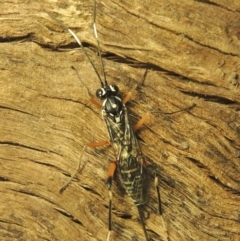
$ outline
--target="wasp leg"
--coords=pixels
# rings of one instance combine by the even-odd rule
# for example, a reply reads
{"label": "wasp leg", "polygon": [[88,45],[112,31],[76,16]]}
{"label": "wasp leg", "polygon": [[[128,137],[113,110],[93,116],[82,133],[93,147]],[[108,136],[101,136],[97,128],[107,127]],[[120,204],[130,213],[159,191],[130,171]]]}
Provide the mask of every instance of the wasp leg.
{"label": "wasp leg", "polygon": [[72,66],[72,70],[73,68],[77,74],[79,79],[82,83],[84,87],[85,90],[90,102],[96,106],[97,107],[101,109],[102,107],[102,103],[97,100],[90,94],[88,89],[85,85],[80,76],[77,70],[74,66]]}
{"label": "wasp leg", "polygon": [[128,92],[128,93],[123,100],[124,105],[125,104],[129,101],[133,94],[133,92],[139,85],[143,83],[143,81],[145,78],[147,73],[147,69],[146,69],[142,77],[138,83],[133,87],[131,91]]}
{"label": "wasp leg", "polygon": [[94,104],[96,107],[101,108],[102,108],[102,104],[98,101],[92,97],[90,96],[89,98],[90,102]]}
{"label": "wasp leg", "polygon": [[196,106],[196,104],[194,103],[189,106],[181,109],[180,109],[176,111],[170,112],[155,111],[151,111],[151,113],[158,113],[166,115],[170,115],[185,111],[187,112]]}
{"label": "wasp leg", "polygon": [[112,192],[111,190],[113,177],[116,169],[117,163],[116,161],[115,161],[111,163],[108,171],[108,176],[106,182],[108,187],[109,193],[109,222],[108,233],[106,241],[109,241],[110,240],[110,236],[112,228]]}
{"label": "wasp leg", "polygon": [[161,201],[159,188],[158,185],[158,179],[155,175],[155,185],[157,193],[158,199],[158,214],[160,215],[162,223],[163,230],[166,236],[166,240],[169,241],[170,241],[170,240],[167,228],[166,227],[165,222],[163,216]]}
{"label": "wasp leg", "polygon": [[66,183],[59,191],[60,194],[62,194],[67,187],[78,172],[80,171],[82,158],[86,147],[86,145],[85,145],[82,150],[80,157],[80,160],[78,166],[76,170],[71,176],[68,182],[66,182]]}
{"label": "wasp leg", "polygon": [[145,122],[146,122],[149,117],[150,113],[146,113],[137,123],[136,125],[135,123],[135,126],[133,128],[134,131],[136,131],[142,127]]}
{"label": "wasp leg", "polygon": [[125,104],[129,101],[133,94],[132,92],[134,89],[130,91],[129,91],[127,95],[124,97],[123,102]]}
{"label": "wasp leg", "polygon": [[148,235],[146,230],[145,221],[143,210],[142,211],[143,206],[139,205],[137,206],[138,210],[140,219],[144,233],[146,241],[150,240],[148,239]]}
{"label": "wasp leg", "polygon": [[163,214],[161,198],[160,193],[160,189],[158,183],[158,178],[156,172],[156,166],[152,163],[146,160],[145,159],[145,164],[147,168],[153,168],[155,178],[154,176],[154,184],[157,194],[158,203],[158,207],[157,214],[159,214],[161,218],[163,230],[166,236],[166,240],[170,240],[168,232],[163,218]]}
{"label": "wasp leg", "polygon": [[99,142],[92,142],[87,144],[87,146],[93,148],[105,146],[110,144],[110,142],[108,141],[101,141]]}
{"label": "wasp leg", "polygon": [[84,152],[86,147],[90,147],[92,148],[99,147],[107,145],[111,144],[110,143],[109,141],[102,141],[100,142],[93,142],[86,144],[83,148],[82,152],[80,156],[80,160],[78,166],[76,170],[71,176],[70,178],[65,184],[59,191],[60,194],[62,194],[65,190],[76,175],[80,170],[81,168],[81,163]]}
{"label": "wasp leg", "polygon": [[[85,89],[85,90],[90,102],[96,106],[96,107],[101,108],[102,108],[102,104],[93,97],[92,96],[89,92],[88,88],[86,87],[79,74],[77,70],[73,65],[72,67],[73,71],[74,69],[76,73],[77,74],[79,79],[83,85]],[[75,34],[74,35],[75,37]]]}

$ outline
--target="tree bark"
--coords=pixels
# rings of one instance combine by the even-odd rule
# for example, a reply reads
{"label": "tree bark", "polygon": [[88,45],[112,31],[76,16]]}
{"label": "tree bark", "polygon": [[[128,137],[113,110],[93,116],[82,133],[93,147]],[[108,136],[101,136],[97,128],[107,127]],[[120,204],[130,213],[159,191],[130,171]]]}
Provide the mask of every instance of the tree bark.
{"label": "tree bark", "polygon": [[[133,125],[149,111],[151,117],[138,133],[144,155],[157,165],[164,219],[170,241],[208,240],[235,241],[240,240],[240,104],[239,76],[240,72],[240,1],[213,0],[205,1],[175,1],[139,0],[127,1],[97,1],[97,26],[101,50],[108,82],[119,86],[123,97],[138,84],[133,98],[127,105]],[[105,241],[108,230],[108,191],[105,183],[108,166],[115,158],[112,147],[86,148],[81,163],[81,170],[63,193],[58,190],[67,182],[78,166],[83,146],[90,142],[108,140],[108,134],[99,109],[89,101],[88,93],[94,96],[100,84],[95,72],[87,58],[74,39],[63,27],[49,16],[47,12],[59,19],[76,33],[102,76],[95,37],[92,29],[93,15],[93,1],[16,1],[11,0],[0,4],[0,68],[1,72],[0,87],[0,234],[1,240],[58,240]],[[121,192],[117,181],[113,185],[113,228],[111,240],[145,240],[137,209],[132,200]],[[149,197],[145,210],[150,214],[146,224],[149,240],[167,240],[160,217],[157,213],[157,196],[151,179]],[[146,68],[148,72],[145,79],[141,81]],[[189,109],[184,108],[195,105]]]}

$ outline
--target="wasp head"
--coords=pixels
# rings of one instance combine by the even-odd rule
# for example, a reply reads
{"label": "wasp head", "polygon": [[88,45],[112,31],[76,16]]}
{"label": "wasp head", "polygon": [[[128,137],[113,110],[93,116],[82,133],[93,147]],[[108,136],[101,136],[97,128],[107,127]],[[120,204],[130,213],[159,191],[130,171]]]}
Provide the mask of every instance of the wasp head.
{"label": "wasp head", "polygon": [[106,86],[105,86],[97,90],[96,93],[97,98],[101,99],[102,100],[103,100],[110,96],[116,96],[118,94],[119,88],[115,85],[108,85]]}

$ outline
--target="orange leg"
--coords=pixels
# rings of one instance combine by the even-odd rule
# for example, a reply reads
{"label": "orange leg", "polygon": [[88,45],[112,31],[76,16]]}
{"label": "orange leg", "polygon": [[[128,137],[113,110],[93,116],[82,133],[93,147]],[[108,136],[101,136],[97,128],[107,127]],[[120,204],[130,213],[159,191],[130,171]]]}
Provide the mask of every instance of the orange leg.
{"label": "orange leg", "polygon": [[80,158],[80,160],[77,168],[75,172],[73,173],[75,174],[72,174],[68,182],[66,182],[66,183],[59,191],[60,194],[62,194],[67,187],[76,175],[81,169],[81,163],[83,155],[85,151],[86,146],[84,146],[81,153]]}
{"label": "orange leg", "polygon": [[146,167],[152,166],[152,163],[146,160],[145,159],[145,163]]}
{"label": "orange leg", "polygon": [[93,148],[105,146],[110,144],[110,141],[102,141],[98,142],[92,142],[87,144],[87,146]]}
{"label": "orange leg", "polygon": [[147,73],[147,69],[146,69],[140,81],[138,82],[140,83],[138,83],[134,86],[130,92],[128,92],[128,93],[123,100],[123,102],[124,104],[128,102],[132,96],[134,94],[132,92],[137,88],[139,84],[143,84],[142,83],[145,78]]}
{"label": "orange leg", "polygon": [[141,127],[146,121],[149,117],[150,113],[148,113],[144,115],[137,123],[133,128],[134,131],[136,131],[141,128]]}
{"label": "orange leg", "polygon": [[[88,89],[84,84],[81,78],[80,77],[79,73],[78,72],[74,66],[71,67],[76,71],[76,72],[79,78],[79,79],[82,83],[87,94],[89,98],[89,101],[99,108],[103,107],[102,106],[101,102],[97,101],[94,97],[91,96],[88,90]],[[58,23],[58,20],[51,16],[50,17],[54,18]],[[76,39],[74,35],[75,35],[74,33],[73,37]],[[72,34],[72,31],[69,32]],[[80,45],[81,47],[81,43],[79,43]]]}
{"label": "orange leg", "polygon": [[128,93],[123,100],[123,102],[124,104],[128,102],[132,95],[132,91],[128,92]]}
{"label": "orange leg", "polygon": [[102,141],[100,142],[95,142],[89,143],[83,147],[82,153],[81,154],[79,163],[77,168],[75,172],[74,171],[74,175],[73,173],[70,178],[66,183],[60,190],[60,194],[64,192],[64,191],[76,175],[81,169],[81,163],[82,159],[86,146],[92,148],[100,147],[103,146],[108,145],[111,143],[108,141]]}
{"label": "orange leg", "polygon": [[89,99],[91,103],[92,103],[99,108],[102,108],[102,104],[98,101],[92,97],[89,98]]}
{"label": "orange leg", "polygon": [[118,162],[114,161],[110,164],[108,171],[108,178],[112,178],[114,174],[116,169],[117,163]]}
{"label": "orange leg", "polygon": [[116,171],[117,163],[118,162],[114,161],[110,164],[108,171],[108,174],[106,182],[108,186],[109,191],[111,189],[112,181],[115,171]]}

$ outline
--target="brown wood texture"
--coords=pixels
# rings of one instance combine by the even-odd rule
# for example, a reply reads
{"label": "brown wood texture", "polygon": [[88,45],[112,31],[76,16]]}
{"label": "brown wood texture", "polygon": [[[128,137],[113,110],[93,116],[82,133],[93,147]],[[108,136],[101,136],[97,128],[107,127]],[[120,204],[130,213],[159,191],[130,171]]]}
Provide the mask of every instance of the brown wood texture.
{"label": "brown wood texture", "polygon": [[[157,164],[165,224],[171,241],[207,240],[212,241],[240,241],[240,88],[238,83],[240,72],[240,1],[213,0],[205,1],[114,0],[97,1],[97,25],[108,82],[119,85],[123,97],[139,82],[146,68],[148,72],[143,83],[139,85],[132,100],[127,104],[132,122],[136,123],[145,113],[151,112],[151,117],[138,133],[144,154]],[[86,148],[82,162],[83,168],[62,195],[58,191],[77,167],[83,146],[89,142],[109,139],[106,128],[100,114],[100,110],[89,102],[86,87],[93,96],[100,85],[93,68],[71,35],[45,13],[47,11],[62,21],[78,35],[99,70],[100,68],[92,26],[93,18],[93,1],[52,1],[10,0],[0,2],[0,219],[0,240],[56,240],[105,241],[108,227],[108,192],[105,184],[107,168],[114,157],[112,147]],[[123,195],[116,181],[113,186],[113,225],[112,240],[122,241],[131,240],[145,241],[137,210],[132,201],[127,195]],[[145,208],[149,215],[146,224],[150,240],[166,240],[160,217],[156,214],[157,200],[152,179],[150,188],[149,201]],[[194,108],[174,114],[163,114],[185,108],[196,103]],[[76,68],[81,80],[71,66]]]}

